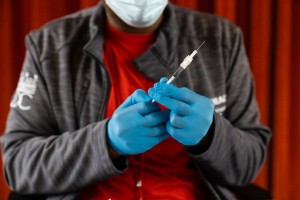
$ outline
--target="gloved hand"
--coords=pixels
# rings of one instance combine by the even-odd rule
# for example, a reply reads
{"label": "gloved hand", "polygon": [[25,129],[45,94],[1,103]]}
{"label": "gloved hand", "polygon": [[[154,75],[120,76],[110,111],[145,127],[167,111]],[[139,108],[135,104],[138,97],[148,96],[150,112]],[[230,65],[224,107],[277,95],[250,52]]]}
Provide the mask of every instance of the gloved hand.
{"label": "gloved hand", "polygon": [[117,109],[109,121],[107,126],[108,136],[108,140],[112,148],[116,151],[122,155],[128,155],[142,153],[150,149],[168,137],[166,130],[166,123],[169,117],[169,111],[161,111],[158,105],[151,102],[151,98],[142,90],[136,90],[133,94],[126,99]]}
{"label": "gloved hand", "polygon": [[170,84],[166,84],[167,78],[162,78],[160,82],[156,83],[153,88],[149,88],[148,95],[159,103],[171,110],[170,114],[170,118],[167,124],[166,128],[171,137],[184,145],[190,146],[198,144],[201,140],[207,133],[211,125],[213,120],[214,106],[213,102],[208,98],[200,95],[192,91],[187,88],[178,88]]}

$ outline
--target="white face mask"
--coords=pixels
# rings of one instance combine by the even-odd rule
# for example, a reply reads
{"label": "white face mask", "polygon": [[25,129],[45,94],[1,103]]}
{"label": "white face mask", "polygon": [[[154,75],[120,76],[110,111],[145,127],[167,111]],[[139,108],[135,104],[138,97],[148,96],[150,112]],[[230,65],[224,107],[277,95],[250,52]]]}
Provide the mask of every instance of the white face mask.
{"label": "white face mask", "polygon": [[106,4],[112,9],[114,13],[126,23],[131,26],[140,28],[143,27],[148,27],[152,25],[159,19],[168,3],[168,0],[106,0]]}

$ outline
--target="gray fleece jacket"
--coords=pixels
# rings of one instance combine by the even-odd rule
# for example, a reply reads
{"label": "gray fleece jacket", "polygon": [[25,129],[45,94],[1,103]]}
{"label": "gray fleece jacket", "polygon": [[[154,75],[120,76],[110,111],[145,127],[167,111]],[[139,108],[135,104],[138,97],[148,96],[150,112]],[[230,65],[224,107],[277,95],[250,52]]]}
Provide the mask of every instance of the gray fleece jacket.
{"label": "gray fleece jacket", "polygon": [[[110,80],[103,62],[102,53],[104,38],[105,13],[100,2],[96,7],[78,12],[51,22],[40,29],[32,32],[26,38],[27,52],[19,82],[12,101],[5,134],[1,140],[4,164],[5,177],[12,190],[22,194],[46,195],[46,199],[59,200],[75,199],[77,193],[87,186],[123,172],[126,168],[117,168],[109,157],[106,139],[106,127],[107,121],[104,117],[110,89]],[[186,152],[195,162],[200,175],[207,184],[216,199],[233,199],[230,189],[249,184],[256,176],[265,159],[267,145],[271,135],[270,131],[260,124],[258,108],[254,96],[253,81],[243,43],[240,29],[228,21],[212,15],[192,11],[169,4],[166,9],[163,23],[159,31],[157,41],[142,55],[134,61],[135,67],[148,78],[157,81],[163,76],[168,77],[176,70],[182,60],[206,39],[206,43],[195,58],[193,63],[181,76],[175,85],[189,88],[197,93],[211,98],[215,105],[213,129],[213,139],[208,149],[203,152]]]}

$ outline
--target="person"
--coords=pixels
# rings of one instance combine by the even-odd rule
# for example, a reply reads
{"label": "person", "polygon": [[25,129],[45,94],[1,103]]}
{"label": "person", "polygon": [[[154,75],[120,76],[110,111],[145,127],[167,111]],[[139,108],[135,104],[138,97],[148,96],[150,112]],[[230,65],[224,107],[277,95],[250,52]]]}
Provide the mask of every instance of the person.
{"label": "person", "polygon": [[[14,192],[25,195],[32,195],[31,199],[42,197],[46,199],[184,199],[233,199],[235,195],[233,191],[249,184],[257,175],[265,159],[267,146],[271,135],[270,130],[260,123],[259,112],[254,95],[253,81],[243,43],[241,31],[237,26],[222,18],[209,14],[193,11],[173,5],[166,0],[105,0],[92,8],[75,13],[49,23],[38,30],[31,32],[26,38],[27,52],[18,85],[12,101],[5,134],[1,139],[4,163],[5,176],[9,185]],[[166,84],[167,79],[175,72],[182,60],[200,45],[204,40],[206,42],[195,57],[193,62],[173,84]]]}

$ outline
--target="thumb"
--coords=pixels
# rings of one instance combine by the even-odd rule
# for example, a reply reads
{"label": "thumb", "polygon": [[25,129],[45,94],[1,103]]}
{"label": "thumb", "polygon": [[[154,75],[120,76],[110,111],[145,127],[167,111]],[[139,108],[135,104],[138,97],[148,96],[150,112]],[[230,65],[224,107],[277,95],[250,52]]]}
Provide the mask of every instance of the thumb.
{"label": "thumb", "polygon": [[118,108],[117,110],[120,109],[122,109],[133,105],[141,102],[150,102],[151,100],[151,99],[146,92],[141,89],[139,89],[134,92],[128,97],[127,98]]}
{"label": "thumb", "polygon": [[166,83],[168,80],[168,78],[164,77],[162,77],[159,82],[164,83]]}

